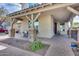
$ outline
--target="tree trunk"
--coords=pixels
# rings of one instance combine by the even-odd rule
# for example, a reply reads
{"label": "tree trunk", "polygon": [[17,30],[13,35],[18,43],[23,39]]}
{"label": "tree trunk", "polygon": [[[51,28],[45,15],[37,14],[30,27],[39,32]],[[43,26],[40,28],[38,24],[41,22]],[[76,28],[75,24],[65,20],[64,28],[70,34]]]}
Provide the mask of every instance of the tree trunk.
{"label": "tree trunk", "polygon": [[10,37],[15,37],[15,29],[13,27],[15,20],[14,20],[11,26],[10,35]]}
{"label": "tree trunk", "polygon": [[34,41],[36,40],[36,32],[34,26],[34,21],[33,23],[32,21],[30,30],[31,40]]}
{"label": "tree trunk", "polygon": [[10,37],[15,37],[15,29],[12,28],[10,31],[12,31],[10,33]]}

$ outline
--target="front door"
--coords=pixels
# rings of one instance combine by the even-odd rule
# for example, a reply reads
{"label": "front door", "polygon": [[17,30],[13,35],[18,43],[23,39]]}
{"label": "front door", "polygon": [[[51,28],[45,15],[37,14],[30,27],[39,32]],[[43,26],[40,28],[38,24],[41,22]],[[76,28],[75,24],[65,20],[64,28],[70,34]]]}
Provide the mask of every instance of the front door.
{"label": "front door", "polygon": [[54,33],[57,34],[57,23],[55,21],[54,26]]}

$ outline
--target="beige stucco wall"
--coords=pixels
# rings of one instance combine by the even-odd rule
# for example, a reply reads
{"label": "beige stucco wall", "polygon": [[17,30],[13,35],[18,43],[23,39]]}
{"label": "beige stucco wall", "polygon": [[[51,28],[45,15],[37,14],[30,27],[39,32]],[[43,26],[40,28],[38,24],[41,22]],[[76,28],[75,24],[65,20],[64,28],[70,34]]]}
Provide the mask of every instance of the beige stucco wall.
{"label": "beige stucco wall", "polygon": [[39,32],[38,37],[49,38],[50,38],[54,35],[53,26],[53,18],[51,18],[51,15],[47,14],[41,14],[39,18]]}

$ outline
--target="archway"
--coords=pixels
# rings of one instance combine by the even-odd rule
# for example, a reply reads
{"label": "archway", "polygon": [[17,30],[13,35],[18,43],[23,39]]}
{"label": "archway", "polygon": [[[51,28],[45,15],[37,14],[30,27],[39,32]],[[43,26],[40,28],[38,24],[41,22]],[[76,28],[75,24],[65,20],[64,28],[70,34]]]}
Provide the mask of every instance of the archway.
{"label": "archway", "polygon": [[73,17],[72,27],[79,27],[79,16],[75,15],[77,16]]}

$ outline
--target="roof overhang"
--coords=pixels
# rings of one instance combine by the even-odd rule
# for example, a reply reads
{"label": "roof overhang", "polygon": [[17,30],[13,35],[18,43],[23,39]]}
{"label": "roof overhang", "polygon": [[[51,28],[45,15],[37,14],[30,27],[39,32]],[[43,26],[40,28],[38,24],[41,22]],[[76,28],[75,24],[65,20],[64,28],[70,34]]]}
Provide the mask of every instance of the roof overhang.
{"label": "roof overhang", "polygon": [[40,6],[33,8],[26,9],[12,13],[7,15],[7,16],[11,18],[15,18],[28,15],[30,14],[39,13],[51,10],[63,7],[71,6],[77,4],[75,3],[60,3],[56,4],[50,3],[52,4],[44,4]]}

